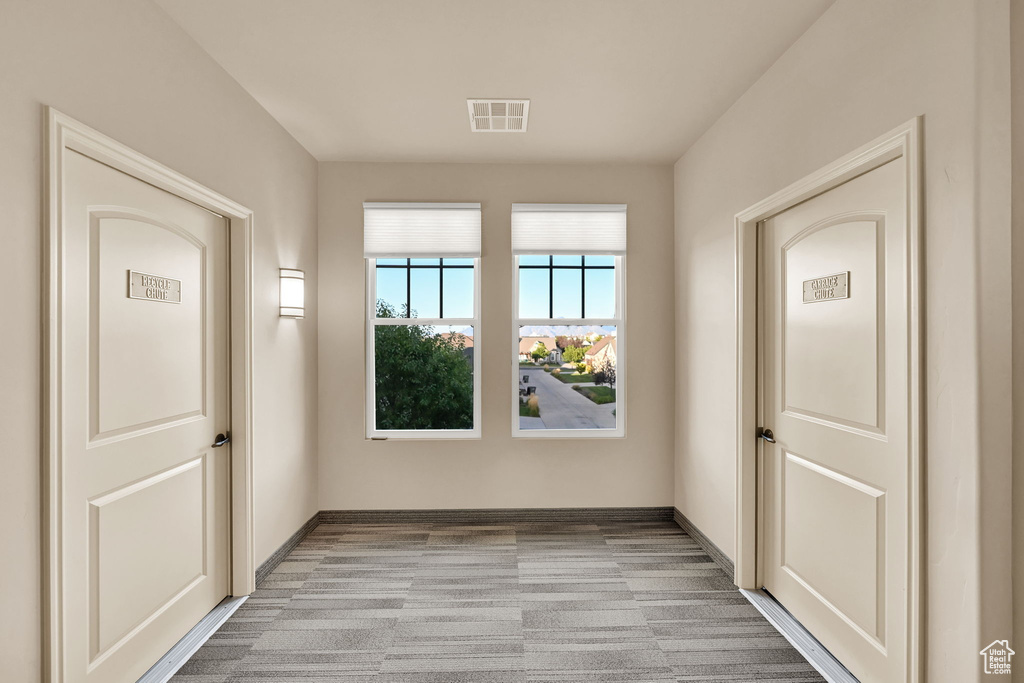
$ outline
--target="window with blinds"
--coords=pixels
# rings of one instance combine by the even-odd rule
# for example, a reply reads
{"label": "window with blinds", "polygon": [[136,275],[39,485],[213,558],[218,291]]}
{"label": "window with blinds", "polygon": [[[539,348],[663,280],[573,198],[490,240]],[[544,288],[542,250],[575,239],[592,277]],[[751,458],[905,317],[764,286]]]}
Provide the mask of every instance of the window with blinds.
{"label": "window with blinds", "polygon": [[526,437],[624,436],[625,412],[624,390],[625,314],[626,205],[512,204],[512,248],[515,274],[514,329],[516,364],[514,379],[516,398],[513,410],[513,436]]}
{"label": "window with blinds", "polygon": [[364,255],[367,261],[367,437],[372,438],[478,438],[480,422],[479,357],[481,205],[477,204],[368,202],[364,204]]}

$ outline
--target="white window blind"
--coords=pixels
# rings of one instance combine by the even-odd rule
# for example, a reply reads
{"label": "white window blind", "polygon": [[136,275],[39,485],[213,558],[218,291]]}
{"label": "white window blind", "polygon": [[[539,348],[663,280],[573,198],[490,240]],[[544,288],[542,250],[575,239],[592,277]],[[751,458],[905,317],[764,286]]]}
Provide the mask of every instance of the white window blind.
{"label": "white window blind", "polygon": [[535,204],[513,203],[512,208],[512,246],[514,254],[622,255],[626,253],[626,230],[627,206],[623,204]]}
{"label": "white window blind", "polygon": [[481,255],[481,207],[479,203],[396,203],[364,202],[364,254],[365,258],[477,257]]}

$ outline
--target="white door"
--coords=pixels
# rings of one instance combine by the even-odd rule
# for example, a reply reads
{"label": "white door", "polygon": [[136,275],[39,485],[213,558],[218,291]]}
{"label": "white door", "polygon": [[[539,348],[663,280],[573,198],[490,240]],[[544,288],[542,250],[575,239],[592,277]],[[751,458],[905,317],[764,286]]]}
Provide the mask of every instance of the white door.
{"label": "white door", "polygon": [[134,682],[228,593],[230,446],[212,448],[217,432],[226,432],[229,424],[227,223],[224,218],[74,151],[65,154],[63,207],[65,242],[62,271],[65,323],[63,339],[64,376],[61,444],[65,466],[61,502],[63,521],[65,647],[62,662],[66,681]]}
{"label": "white door", "polygon": [[884,683],[906,680],[908,537],[908,341],[909,319],[905,160],[900,157],[761,223],[760,369],[760,424],[773,432],[775,443],[761,441],[762,492],[759,575],[765,588],[863,682]]}

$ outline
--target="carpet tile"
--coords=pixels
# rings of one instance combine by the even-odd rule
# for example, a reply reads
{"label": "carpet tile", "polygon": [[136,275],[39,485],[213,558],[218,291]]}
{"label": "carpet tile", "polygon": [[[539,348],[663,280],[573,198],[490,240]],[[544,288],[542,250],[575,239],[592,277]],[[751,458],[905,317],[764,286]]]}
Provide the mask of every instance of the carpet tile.
{"label": "carpet tile", "polygon": [[538,521],[507,523],[483,520],[477,525],[432,522],[321,524],[299,543],[227,622],[172,678],[173,683],[678,683],[694,681],[770,681],[774,683],[810,683],[824,680],[737,590],[729,578],[696,543],[671,521]]}

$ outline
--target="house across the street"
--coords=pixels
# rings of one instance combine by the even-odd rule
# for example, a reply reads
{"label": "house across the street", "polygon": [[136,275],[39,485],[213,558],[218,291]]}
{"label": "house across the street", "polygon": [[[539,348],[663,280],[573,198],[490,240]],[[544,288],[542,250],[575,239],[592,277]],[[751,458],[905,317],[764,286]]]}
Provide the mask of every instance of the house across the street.
{"label": "house across the street", "polygon": [[519,343],[519,359],[522,361],[532,360],[534,351],[542,344],[548,353],[544,360],[561,363],[562,358],[561,351],[558,347],[554,337],[521,337]]}
{"label": "house across the street", "polygon": [[587,349],[585,356],[585,363],[593,369],[599,368],[607,362],[613,369],[616,365],[617,357],[617,337],[609,335],[602,338]]}

